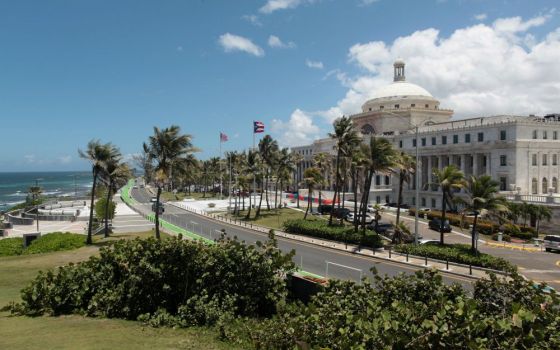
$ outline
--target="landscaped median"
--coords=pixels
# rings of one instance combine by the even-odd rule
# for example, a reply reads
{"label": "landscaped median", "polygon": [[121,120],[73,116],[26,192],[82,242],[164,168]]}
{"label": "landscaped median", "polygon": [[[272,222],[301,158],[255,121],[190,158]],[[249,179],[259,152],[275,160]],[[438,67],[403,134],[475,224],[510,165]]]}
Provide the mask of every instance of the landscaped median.
{"label": "landscaped median", "polygon": [[284,223],[284,232],[302,235],[352,244],[357,244],[368,247],[374,248],[378,248],[382,247],[381,237],[377,234],[370,230],[366,230],[365,234],[360,231],[355,233],[353,227],[343,226],[329,226],[327,222],[323,220],[318,220],[310,221],[302,219],[297,220],[289,220]]}
{"label": "landscaped median", "polygon": [[504,259],[480,252],[477,254],[472,253],[470,246],[462,244],[446,245],[442,246],[432,245],[416,245],[409,244],[405,245],[398,245],[394,247],[394,250],[401,253],[424,257],[479,267],[507,272],[515,272],[517,267]]}
{"label": "landscaped median", "polygon": [[69,233],[56,232],[44,235],[35,240],[26,248],[23,247],[23,239],[18,237],[12,238],[7,238],[0,240],[0,256],[9,256],[29,254],[34,254],[74,249],[79,248],[85,245],[85,240],[83,235]]}

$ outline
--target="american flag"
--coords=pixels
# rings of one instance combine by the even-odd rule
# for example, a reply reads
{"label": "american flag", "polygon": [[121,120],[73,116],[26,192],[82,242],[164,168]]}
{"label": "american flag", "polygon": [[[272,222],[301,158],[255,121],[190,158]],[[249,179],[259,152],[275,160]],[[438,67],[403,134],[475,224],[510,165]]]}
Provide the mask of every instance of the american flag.
{"label": "american flag", "polygon": [[228,141],[228,136],[224,133],[220,132],[220,142],[224,142]]}
{"label": "american flag", "polygon": [[264,123],[263,123],[259,121],[254,121],[254,133],[263,133],[264,131]]}

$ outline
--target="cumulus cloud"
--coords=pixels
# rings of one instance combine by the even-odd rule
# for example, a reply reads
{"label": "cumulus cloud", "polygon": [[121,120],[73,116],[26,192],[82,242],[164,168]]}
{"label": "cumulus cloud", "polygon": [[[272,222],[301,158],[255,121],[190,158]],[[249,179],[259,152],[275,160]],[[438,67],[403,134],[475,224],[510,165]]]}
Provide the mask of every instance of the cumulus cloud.
{"label": "cumulus cloud", "polygon": [[341,82],[349,89],[344,97],[334,106],[323,111],[322,115],[329,121],[343,114],[359,113],[361,104],[371,97],[374,91],[392,81],[394,59],[401,56],[407,62],[406,73],[407,80],[424,87],[440,100],[442,107],[454,109],[456,117],[463,117],[498,114],[540,114],[556,112],[560,109],[556,96],[560,95],[560,44],[560,27],[539,40],[529,31],[540,26],[550,18],[550,13],[525,20],[519,17],[497,19],[492,25],[478,24],[456,30],[447,37],[441,35],[437,29],[431,28],[400,37],[391,42],[375,41],[353,45],[348,52],[349,61],[362,69],[365,73]]}
{"label": "cumulus cloud", "polygon": [[313,61],[308,59],[306,60],[306,64],[309,68],[318,69],[322,69],[324,68],[324,64],[320,61]]}
{"label": "cumulus cloud", "polygon": [[270,35],[268,39],[268,45],[273,48],[295,48],[295,43],[290,41],[286,43],[282,41],[279,37],[274,35]]}
{"label": "cumulus cloud", "polygon": [[245,52],[255,56],[260,57],[264,56],[264,50],[260,47],[252,42],[250,39],[240,36],[228,33],[224,33],[226,34],[221,35],[218,41],[220,45],[221,45],[225,52]]}
{"label": "cumulus cloud", "polygon": [[320,131],[319,127],[313,123],[313,119],[312,115],[297,108],[291,115],[289,120],[286,122],[276,119],[272,120],[272,132],[277,135],[281,146],[286,146],[290,147],[308,144],[319,137]]}
{"label": "cumulus cloud", "polygon": [[254,15],[245,15],[241,18],[248,22],[256,26],[262,26],[262,22],[260,20],[258,16]]}
{"label": "cumulus cloud", "polygon": [[265,5],[262,6],[258,11],[265,14],[270,14],[276,11],[281,10],[292,9],[297,7],[303,4],[308,4],[313,3],[317,0],[268,0]]}

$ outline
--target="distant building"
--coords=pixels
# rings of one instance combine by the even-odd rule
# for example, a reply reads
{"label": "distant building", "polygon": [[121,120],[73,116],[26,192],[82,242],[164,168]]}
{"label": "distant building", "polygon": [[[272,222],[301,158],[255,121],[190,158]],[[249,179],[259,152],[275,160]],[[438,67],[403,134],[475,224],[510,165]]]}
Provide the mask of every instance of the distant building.
{"label": "distant building", "polygon": [[[441,194],[436,187],[425,187],[432,179],[432,169],[454,164],[468,176],[487,174],[499,181],[501,192],[511,200],[526,201],[560,206],[559,180],[560,176],[560,115],[549,115],[544,117],[503,115],[452,120],[453,110],[440,108],[440,102],[422,87],[405,81],[405,63],[398,59],[394,64],[394,81],[375,92],[373,98],[365,102],[360,113],[351,116],[357,130],[361,132],[366,140],[372,135],[384,137],[391,141],[396,149],[415,155],[415,127],[418,126],[418,135],[420,162],[420,198],[415,198],[415,182],[410,183],[403,192],[403,201],[412,206],[440,208],[441,204]],[[376,176],[370,191],[370,200],[374,203],[396,202],[397,182],[392,176]],[[294,147],[291,151],[303,154],[304,160],[298,168],[296,178],[301,180],[303,171],[312,164],[313,155],[320,152],[335,154],[333,141],[326,137],[306,146]]]}

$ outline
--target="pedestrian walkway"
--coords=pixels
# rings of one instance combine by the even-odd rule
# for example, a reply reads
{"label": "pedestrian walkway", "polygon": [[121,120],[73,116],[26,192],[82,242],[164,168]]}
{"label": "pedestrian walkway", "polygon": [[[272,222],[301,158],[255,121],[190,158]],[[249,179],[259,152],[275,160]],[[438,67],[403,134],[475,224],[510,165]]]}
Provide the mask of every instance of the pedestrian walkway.
{"label": "pedestrian walkway", "polygon": [[116,209],[115,217],[112,221],[112,230],[117,233],[149,231],[154,227],[152,223],[139,214],[133,210],[125,203],[123,201],[120,194],[114,195],[114,202],[117,204]]}

